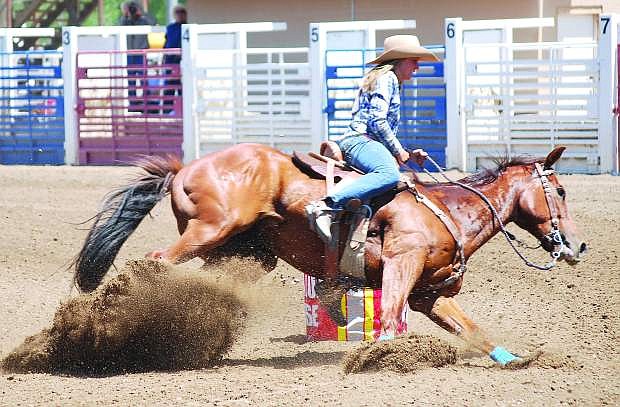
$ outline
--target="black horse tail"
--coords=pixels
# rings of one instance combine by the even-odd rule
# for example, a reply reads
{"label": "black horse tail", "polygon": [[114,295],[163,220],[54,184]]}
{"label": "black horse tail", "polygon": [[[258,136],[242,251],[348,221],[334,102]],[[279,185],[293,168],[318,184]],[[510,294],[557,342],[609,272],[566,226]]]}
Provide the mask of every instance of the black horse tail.
{"label": "black horse tail", "polygon": [[75,268],[74,281],[81,291],[91,292],[98,286],[109,269],[123,244],[139,225],[143,219],[153,208],[169,192],[172,180],[182,167],[181,161],[174,157],[145,156],[132,163],[147,172],[127,185],[114,190],[107,194],[103,201],[101,209],[93,218],[94,222],[79,253],[74,259],[71,266]]}

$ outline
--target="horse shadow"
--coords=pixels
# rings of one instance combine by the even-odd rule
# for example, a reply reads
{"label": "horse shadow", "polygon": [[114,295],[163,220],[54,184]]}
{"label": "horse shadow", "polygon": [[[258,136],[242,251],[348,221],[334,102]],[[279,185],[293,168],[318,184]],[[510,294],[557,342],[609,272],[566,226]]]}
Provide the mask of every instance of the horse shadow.
{"label": "horse shadow", "polygon": [[252,359],[223,359],[217,366],[233,367],[240,366],[247,366],[264,368],[287,369],[293,369],[301,367],[314,367],[328,365],[335,365],[339,364],[345,353],[344,351],[324,352],[310,351],[303,351],[291,356],[280,356]]}
{"label": "horse shadow", "polygon": [[298,345],[302,345],[307,343],[310,342],[305,334],[297,334],[279,338],[270,338],[269,341],[273,343],[276,342],[282,342],[293,343]]}

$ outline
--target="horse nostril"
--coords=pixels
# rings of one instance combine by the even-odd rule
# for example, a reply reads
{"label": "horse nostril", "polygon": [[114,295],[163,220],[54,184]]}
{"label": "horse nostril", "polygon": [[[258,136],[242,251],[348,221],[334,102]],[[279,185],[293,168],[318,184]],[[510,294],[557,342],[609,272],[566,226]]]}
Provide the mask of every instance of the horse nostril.
{"label": "horse nostril", "polygon": [[581,254],[586,252],[587,250],[587,246],[585,242],[582,242],[579,247],[579,253]]}

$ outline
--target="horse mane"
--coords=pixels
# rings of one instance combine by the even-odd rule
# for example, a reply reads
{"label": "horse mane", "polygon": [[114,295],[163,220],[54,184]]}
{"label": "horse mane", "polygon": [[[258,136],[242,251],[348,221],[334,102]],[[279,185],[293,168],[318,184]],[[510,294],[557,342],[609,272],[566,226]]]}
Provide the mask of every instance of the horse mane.
{"label": "horse mane", "polygon": [[543,158],[536,158],[520,156],[510,158],[507,156],[497,158],[493,159],[495,166],[491,168],[484,168],[460,180],[462,182],[471,185],[487,185],[496,181],[501,174],[511,167],[516,166],[529,166],[544,160]]}
{"label": "horse mane", "polygon": [[[499,176],[509,168],[515,166],[529,166],[539,162],[543,162],[545,158],[536,158],[521,156],[510,158],[507,155],[493,159],[494,166],[490,168],[484,168],[466,177],[460,179],[457,181],[473,186],[479,185],[479,186],[491,184],[497,180]],[[422,181],[414,171],[407,171],[416,183],[429,187],[437,185],[445,185],[444,181],[439,183],[434,182]],[[439,177],[436,173],[435,177]]]}

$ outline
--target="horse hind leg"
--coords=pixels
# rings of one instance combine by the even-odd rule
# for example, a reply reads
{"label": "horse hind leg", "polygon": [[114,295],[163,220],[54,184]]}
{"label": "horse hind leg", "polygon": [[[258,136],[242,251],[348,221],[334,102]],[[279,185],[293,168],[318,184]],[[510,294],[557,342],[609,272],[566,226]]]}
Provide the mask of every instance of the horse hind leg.
{"label": "horse hind leg", "polygon": [[166,260],[174,264],[182,263],[199,256],[205,256],[210,251],[224,244],[231,236],[234,233],[233,226],[228,223],[206,223],[197,219],[192,219],[188,221],[187,226],[177,241],[167,249],[154,251],[146,255],[146,257],[157,259]]}
{"label": "horse hind leg", "polygon": [[471,345],[487,354],[495,361],[503,365],[519,359],[503,348],[495,345],[489,338],[487,334],[467,315],[454,298],[439,296],[435,297],[418,299],[410,298],[410,305],[413,311],[421,312],[434,322],[446,330],[458,336]]}

